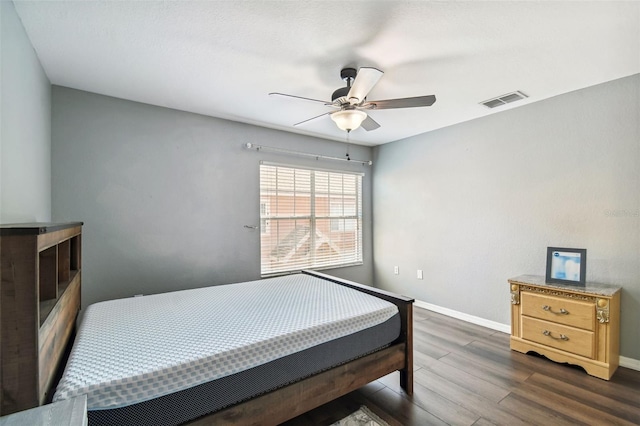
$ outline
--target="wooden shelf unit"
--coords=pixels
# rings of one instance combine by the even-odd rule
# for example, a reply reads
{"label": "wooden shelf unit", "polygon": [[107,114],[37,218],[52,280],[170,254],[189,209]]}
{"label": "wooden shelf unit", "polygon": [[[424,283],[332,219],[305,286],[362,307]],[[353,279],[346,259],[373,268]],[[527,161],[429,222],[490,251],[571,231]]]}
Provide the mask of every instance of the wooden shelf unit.
{"label": "wooden shelf unit", "polygon": [[72,336],[76,317],[80,308],[81,282],[81,252],[82,222],[66,223],[39,223],[0,225],[1,282],[0,301],[0,356],[1,372],[0,416],[42,405],[51,399],[51,393],[60,365],[50,360],[60,360]]}
{"label": "wooden shelf unit", "polygon": [[589,282],[584,286],[549,283],[544,282],[546,277],[527,275],[509,279],[511,298],[511,330],[510,349],[524,353],[533,351],[557,362],[562,362],[581,366],[589,374],[602,379],[609,380],[619,365],[620,299],[621,288]]}

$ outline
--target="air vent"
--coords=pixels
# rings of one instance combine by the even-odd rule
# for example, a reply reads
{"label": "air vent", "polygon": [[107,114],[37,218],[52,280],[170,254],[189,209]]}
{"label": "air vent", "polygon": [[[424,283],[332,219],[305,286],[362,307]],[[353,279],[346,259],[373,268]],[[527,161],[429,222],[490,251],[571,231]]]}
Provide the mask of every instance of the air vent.
{"label": "air vent", "polygon": [[480,103],[489,108],[495,108],[505,104],[517,101],[524,99],[528,97],[527,95],[520,91],[516,91],[514,92],[508,93],[495,98],[490,99]]}

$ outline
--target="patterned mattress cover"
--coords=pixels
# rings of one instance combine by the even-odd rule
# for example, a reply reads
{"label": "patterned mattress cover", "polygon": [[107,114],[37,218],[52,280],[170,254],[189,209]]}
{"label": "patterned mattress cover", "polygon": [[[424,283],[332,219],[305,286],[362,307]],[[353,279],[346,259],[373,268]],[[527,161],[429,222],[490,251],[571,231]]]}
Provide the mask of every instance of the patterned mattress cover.
{"label": "patterned mattress cover", "polygon": [[303,350],[383,323],[398,312],[396,305],[358,291],[309,275],[297,274],[283,277],[96,303],[87,308],[80,326],[66,368],[52,400],[56,401],[87,394],[88,410],[111,409],[149,400],[239,372]]}

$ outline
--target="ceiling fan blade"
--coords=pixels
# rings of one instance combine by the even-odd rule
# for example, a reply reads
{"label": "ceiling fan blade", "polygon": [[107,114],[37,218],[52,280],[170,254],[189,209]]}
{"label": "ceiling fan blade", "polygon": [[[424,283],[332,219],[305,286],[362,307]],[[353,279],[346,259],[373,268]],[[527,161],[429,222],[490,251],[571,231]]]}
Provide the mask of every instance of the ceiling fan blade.
{"label": "ceiling fan blade", "polygon": [[322,117],[326,115],[332,114],[335,111],[330,111],[325,113],[324,113],[306,120],[296,123],[292,126],[297,126],[302,124],[307,123],[318,118]]}
{"label": "ceiling fan blade", "polygon": [[431,106],[436,100],[435,95],[426,95],[428,96],[423,96],[404,98],[386,100],[370,101],[367,102],[361,107],[369,109],[384,109],[405,108],[418,107]]}
{"label": "ceiling fan blade", "polygon": [[377,83],[384,73],[376,68],[362,67],[358,71],[355,79],[351,87],[347,96],[349,102],[353,105],[361,103],[366,97],[370,91]]}
{"label": "ceiling fan blade", "polygon": [[378,123],[374,120],[368,115],[366,119],[361,123],[361,127],[365,129],[367,131],[371,131],[376,129],[380,127],[380,124]]}
{"label": "ceiling fan blade", "polygon": [[304,100],[318,103],[322,103],[324,105],[331,106],[332,104],[331,102],[320,100],[309,98],[292,95],[285,94],[276,92],[269,93],[270,96],[279,96],[291,98]]}

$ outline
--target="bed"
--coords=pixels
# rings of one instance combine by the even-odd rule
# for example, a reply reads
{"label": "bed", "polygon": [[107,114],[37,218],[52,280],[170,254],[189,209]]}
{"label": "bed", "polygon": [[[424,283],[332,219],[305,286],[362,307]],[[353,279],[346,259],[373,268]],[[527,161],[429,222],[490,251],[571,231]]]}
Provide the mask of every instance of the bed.
{"label": "bed", "polygon": [[312,271],[249,282],[97,303],[87,308],[80,326],[64,372],[53,397],[54,402],[87,394],[90,425],[278,424],[341,396],[394,371],[400,371],[401,387],[412,395],[412,299]]}

